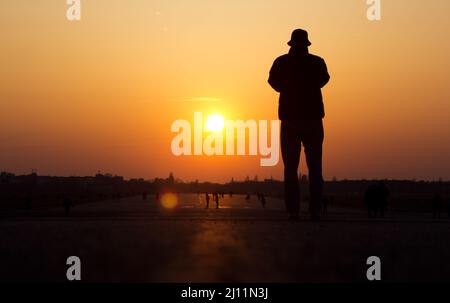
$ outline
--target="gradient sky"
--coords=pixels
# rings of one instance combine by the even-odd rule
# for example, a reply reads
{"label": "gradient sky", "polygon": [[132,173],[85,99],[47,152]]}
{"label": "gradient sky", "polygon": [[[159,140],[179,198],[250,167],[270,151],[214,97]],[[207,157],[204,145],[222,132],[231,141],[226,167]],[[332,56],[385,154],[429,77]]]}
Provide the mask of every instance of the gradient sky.
{"label": "gradient sky", "polygon": [[263,168],[259,166],[259,157],[176,157],[171,154],[170,143],[174,135],[170,131],[171,122],[177,119],[192,120],[194,111],[223,114],[226,119],[277,119],[277,96],[267,84],[268,72],[275,58],[288,51],[287,42],[293,29],[299,27],[309,30],[312,52],[326,59],[332,79],[323,91],[326,105],[324,156],[324,178],[385,178],[450,179],[450,18],[450,2],[446,0],[382,0],[382,21],[372,23],[366,19],[366,0],[360,0],[82,0],[82,21],[66,21],[66,0],[1,0],[0,5],[0,170],[26,174],[35,168],[42,175],[91,175],[99,171],[131,177],[152,178],[174,172],[175,176],[187,180],[224,181],[252,176],[282,178],[282,163],[275,167]]}

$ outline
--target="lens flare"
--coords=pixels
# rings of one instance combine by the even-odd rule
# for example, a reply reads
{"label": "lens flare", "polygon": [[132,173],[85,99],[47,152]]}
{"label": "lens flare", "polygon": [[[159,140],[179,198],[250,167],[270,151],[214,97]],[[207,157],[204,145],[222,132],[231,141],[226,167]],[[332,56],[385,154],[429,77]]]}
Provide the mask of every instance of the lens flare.
{"label": "lens flare", "polygon": [[178,204],[178,200],[177,195],[176,195],[172,193],[166,193],[162,195],[160,199],[161,203],[162,206],[167,209],[174,209]]}

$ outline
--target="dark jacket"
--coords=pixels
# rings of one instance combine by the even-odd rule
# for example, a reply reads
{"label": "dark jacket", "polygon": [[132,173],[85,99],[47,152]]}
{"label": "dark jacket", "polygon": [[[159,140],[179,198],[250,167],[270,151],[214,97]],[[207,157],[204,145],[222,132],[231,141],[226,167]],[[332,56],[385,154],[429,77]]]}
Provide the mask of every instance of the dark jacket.
{"label": "dark jacket", "polygon": [[268,82],[276,91],[280,93],[278,114],[280,120],[284,121],[289,120],[298,120],[321,119],[325,116],[321,88],[327,84],[330,78],[325,61],[320,57],[307,53],[296,53],[292,48],[289,53],[279,57],[275,61],[271,69]]}

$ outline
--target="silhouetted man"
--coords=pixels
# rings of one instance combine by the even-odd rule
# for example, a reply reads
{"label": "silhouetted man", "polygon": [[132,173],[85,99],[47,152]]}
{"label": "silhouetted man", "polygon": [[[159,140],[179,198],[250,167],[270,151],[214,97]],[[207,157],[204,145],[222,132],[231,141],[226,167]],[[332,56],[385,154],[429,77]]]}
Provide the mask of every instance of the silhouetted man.
{"label": "silhouetted man", "polygon": [[325,62],[322,58],[309,54],[308,48],[311,44],[308,38],[308,33],[301,29],[296,29],[287,45],[291,46],[289,53],[281,56],[276,59],[270,71],[269,83],[276,91],[280,93],[278,113],[281,124],[281,147],[284,166],[285,192],[285,201],[287,210],[289,214],[289,219],[294,220],[299,219],[300,191],[297,171],[300,159],[301,143],[304,147],[309,174],[309,185],[311,200],[311,217],[318,220],[320,209],[323,184],[322,171],[322,146],[324,135],[322,120],[324,116],[324,108],[321,90],[328,82],[330,78]]}

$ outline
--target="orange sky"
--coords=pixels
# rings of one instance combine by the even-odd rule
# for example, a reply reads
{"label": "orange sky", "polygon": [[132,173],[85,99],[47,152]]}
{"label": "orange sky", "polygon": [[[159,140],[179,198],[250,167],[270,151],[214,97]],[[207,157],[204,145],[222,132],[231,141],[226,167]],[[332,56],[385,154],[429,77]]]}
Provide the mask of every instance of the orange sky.
{"label": "orange sky", "polygon": [[322,56],[327,62],[332,79],[323,91],[326,105],[324,160],[324,178],[385,178],[450,179],[450,39],[450,2],[445,0],[382,0],[382,21],[370,22],[366,17],[367,6],[363,0],[166,0],[108,0],[82,1],[82,20],[77,22],[66,21],[66,1],[2,0],[0,6],[0,170],[26,174],[36,168],[39,174],[66,175],[91,175],[100,170],[129,177],[146,177],[166,176],[171,171],[181,179],[223,181],[253,176],[282,178],[282,163],[275,167],[259,167],[259,157],[174,157],[170,151],[171,123],[177,119],[193,120],[193,112],[220,113],[230,120],[242,119],[269,120],[277,118],[277,95],[267,84],[268,72],[274,59],[288,50],[287,42],[293,29],[299,27],[308,29],[312,43],[311,52]]}

